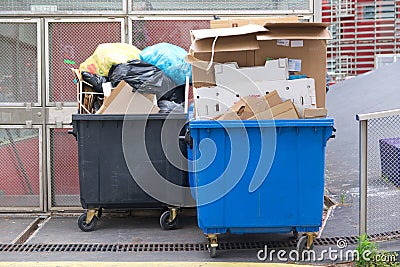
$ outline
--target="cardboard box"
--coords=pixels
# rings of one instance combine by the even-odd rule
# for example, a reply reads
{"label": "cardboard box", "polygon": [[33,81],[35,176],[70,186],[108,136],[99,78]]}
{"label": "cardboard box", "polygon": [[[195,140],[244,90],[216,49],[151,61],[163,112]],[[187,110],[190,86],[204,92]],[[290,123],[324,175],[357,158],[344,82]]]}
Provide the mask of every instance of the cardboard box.
{"label": "cardboard box", "polygon": [[159,109],[156,104],[156,96],[153,94],[143,94],[136,92],[132,92],[132,87],[124,81],[121,81],[111,92],[110,96],[106,99],[105,99],[103,104],[99,110],[96,114],[145,114],[158,113]]}
{"label": "cardboard box", "polygon": [[213,29],[218,28],[222,28],[239,27],[244,25],[253,24],[264,25],[267,23],[288,22],[298,22],[298,17],[296,16],[272,16],[270,17],[256,17],[236,18],[224,19],[214,20],[210,21],[210,28]]}
{"label": "cardboard box", "polygon": [[237,62],[240,67],[245,67],[264,66],[266,58],[287,58],[300,60],[301,64],[301,73],[315,80],[316,102],[317,107],[325,108],[326,83],[326,40],[331,39],[331,35],[327,29],[328,24],[322,23],[298,23],[266,23],[263,27],[259,25],[248,25],[232,28],[225,28],[194,30],[191,31],[192,44],[187,60],[192,63],[194,87],[199,88],[205,86],[216,85],[214,69],[211,66],[215,63]]}
{"label": "cardboard box", "polygon": [[317,108],[313,109],[309,108],[305,108],[303,112],[302,118],[325,118],[327,115],[327,109],[323,108]]}
{"label": "cardboard box", "polygon": [[295,106],[294,105],[291,100],[287,100],[266,110],[256,114],[250,118],[248,119],[253,120],[260,120],[281,119],[299,119],[299,116]]}
{"label": "cardboard box", "polygon": [[215,120],[246,120],[252,118],[254,115],[269,109],[274,106],[279,105],[282,101],[277,92],[275,90],[269,94],[263,97],[257,96],[247,96],[242,98],[233,105],[228,111],[223,114],[216,117]]}

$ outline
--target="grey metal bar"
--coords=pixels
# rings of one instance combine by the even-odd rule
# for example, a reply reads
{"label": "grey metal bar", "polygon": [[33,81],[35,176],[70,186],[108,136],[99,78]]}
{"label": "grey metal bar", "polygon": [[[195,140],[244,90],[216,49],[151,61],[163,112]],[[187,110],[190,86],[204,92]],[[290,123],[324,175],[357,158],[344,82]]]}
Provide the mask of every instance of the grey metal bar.
{"label": "grey metal bar", "polygon": [[[49,210],[49,205],[47,200],[48,198],[48,190],[47,186],[48,180],[48,175],[46,167],[47,157],[47,152],[46,154],[47,149],[46,134],[46,122],[47,121],[43,120],[42,125],[42,137],[40,145],[42,153],[41,156],[42,163],[40,167],[41,169],[40,200],[43,211],[46,212]],[[42,85],[41,93],[42,113],[44,117],[46,113],[46,102],[48,90],[46,90],[46,85],[47,75],[46,68],[48,67],[42,64],[41,69],[41,87]],[[40,53],[41,61],[46,63],[46,46],[45,44],[47,40],[45,34],[40,35],[41,40],[40,44],[40,48],[42,52]],[[45,32],[46,26],[46,22],[43,17],[40,21],[41,32]]]}
{"label": "grey metal bar", "polygon": [[19,153],[14,140],[11,133],[9,129],[6,129],[6,132],[8,137],[14,153],[18,163],[18,166],[23,175],[24,181],[27,187],[28,187],[29,193],[31,195],[33,195],[33,191],[27,174],[26,170],[22,162],[22,160]]}
{"label": "grey metal bar", "polygon": [[360,160],[359,167],[359,185],[360,183],[359,192],[359,234],[361,235],[367,233],[367,169],[367,124],[368,120],[359,120],[359,162]]}
{"label": "grey metal bar", "polygon": [[381,118],[385,117],[392,116],[400,115],[400,109],[393,109],[395,110],[390,110],[378,112],[364,114],[360,114],[356,115],[356,119],[360,121],[364,121],[365,120]]}

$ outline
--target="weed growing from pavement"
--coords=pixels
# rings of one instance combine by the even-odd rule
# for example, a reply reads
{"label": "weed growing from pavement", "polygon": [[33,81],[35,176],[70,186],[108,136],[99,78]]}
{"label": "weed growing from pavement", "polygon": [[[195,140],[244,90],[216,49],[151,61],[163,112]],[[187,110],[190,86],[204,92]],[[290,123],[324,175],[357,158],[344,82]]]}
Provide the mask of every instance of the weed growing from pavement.
{"label": "weed growing from pavement", "polygon": [[355,263],[357,267],[386,267],[393,266],[400,267],[400,262],[397,261],[398,255],[396,252],[378,251],[376,244],[368,240],[368,235],[364,234],[360,236],[357,248],[358,255],[364,255],[369,254],[368,257],[359,257],[355,259]]}

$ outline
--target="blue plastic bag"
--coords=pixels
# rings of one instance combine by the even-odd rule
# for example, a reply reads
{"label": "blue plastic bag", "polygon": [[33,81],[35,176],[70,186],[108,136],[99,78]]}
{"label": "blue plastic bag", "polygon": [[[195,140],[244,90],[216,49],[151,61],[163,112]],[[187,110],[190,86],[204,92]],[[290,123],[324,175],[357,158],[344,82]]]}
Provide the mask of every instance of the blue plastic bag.
{"label": "blue plastic bag", "polygon": [[185,62],[184,60],[187,54],[187,52],[182,48],[178,46],[172,44],[166,43],[161,43],[151,46],[147,47],[143,49],[140,55],[141,60],[145,61],[151,64],[156,66],[163,71],[165,75],[171,79],[178,85],[185,84],[186,80],[186,76],[189,76],[189,81],[191,82],[192,73],[190,64]]}

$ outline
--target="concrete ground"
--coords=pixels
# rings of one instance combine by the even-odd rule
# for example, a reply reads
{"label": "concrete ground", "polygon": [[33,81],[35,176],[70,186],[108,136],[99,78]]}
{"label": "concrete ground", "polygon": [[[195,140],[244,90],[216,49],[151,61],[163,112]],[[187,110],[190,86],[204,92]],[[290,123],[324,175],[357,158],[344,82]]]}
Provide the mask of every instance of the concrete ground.
{"label": "concrete ground", "polygon": [[[206,239],[202,232],[197,226],[196,218],[191,212],[183,213],[179,216],[180,226],[177,230],[164,231],[160,228],[157,214],[134,216],[127,214],[105,214],[99,221],[95,230],[91,232],[82,232],[77,225],[78,214],[63,216],[58,215],[50,216],[42,221],[36,230],[25,240],[24,244],[58,244],[62,245],[75,244],[161,244],[195,244],[206,245]],[[6,252],[1,250],[1,244],[9,244],[17,239],[31,223],[36,220],[37,216],[20,218],[16,215],[1,215],[0,220],[0,264],[14,262],[103,262],[163,262],[169,263],[184,262],[190,262],[189,266],[201,266],[195,264],[196,262],[211,263],[221,262],[226,263],[241,263],[240,266],[253,266],[242,264],[257,263],[277,263],[281,262],[275,254],[271,259],[260,259],[256,256],[260,253],[260,248],[242,248],[218,250],[216,258],[210,259],[208,250],[192,251],[148,251],[84,252]],[[254,242],[283,241],[283,242],[293,240],[292,234],[264,234],[230,235],[219,235],[219,243],[232,243],[237,242],[243,244]],[[343,208],[336,207],[335,215],[330,218],[325,225],[326,233],[322,232],[322,236],[336,236],[334,229],[341,229],[338,223]],[[380,247],[388,251],[400,250],[400,239],[379,243]],[[324,259],[311,262],[304,262],[305,264],[322,265],[328,265],[338,263],[326,257]],[[317,254],[324,250],[328,250],[329,246],[318,245],[314,249]],[[283,249],[287,253],[297,248],[293,246],[284,248],[274,247],[267,248],[278,250]],[[345,249],[355,249],[354,243]],[[331,249],[337,249],[337,245],[331,245]],[[65,266],[60,263],[52,266]],[[348,231],[349,236],[355,231]],[[288,263],[293,262],[289,260],[283,262]],[[343,223],[348,224],[345,219]]]}

